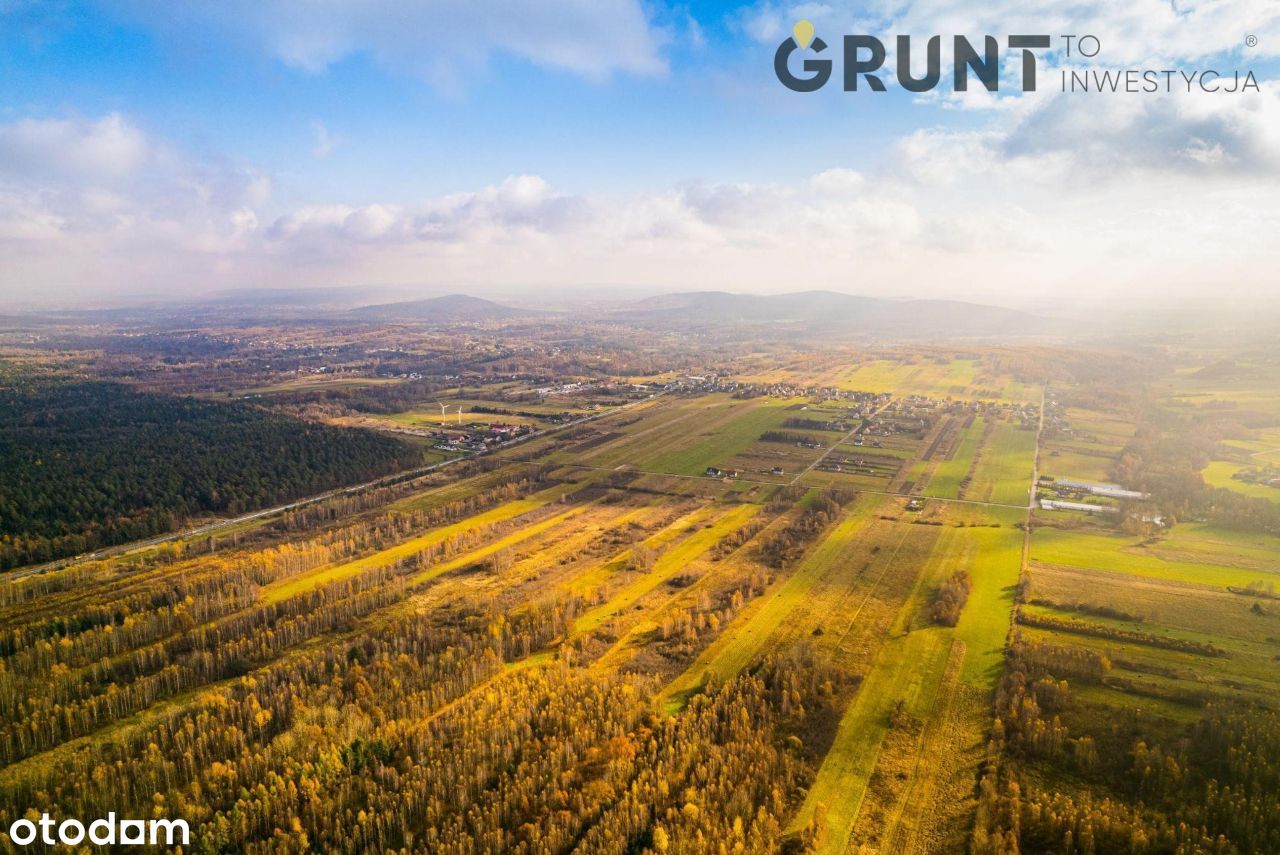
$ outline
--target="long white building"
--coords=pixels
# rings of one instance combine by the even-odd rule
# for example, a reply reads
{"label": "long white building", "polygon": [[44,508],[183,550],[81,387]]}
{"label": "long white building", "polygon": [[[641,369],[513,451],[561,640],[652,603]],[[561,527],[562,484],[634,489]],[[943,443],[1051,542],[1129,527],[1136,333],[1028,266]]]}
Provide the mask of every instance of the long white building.
{"label": "long white building", "polygon": [[1096,505],[1083,503],[1045,499],[1040,499],[1041,508],[1048,510],[1066,510],[1079,511],[1092,514],[1113,514],[1118,513],[1118,509],[1111,506]]}
{"label": "long white building", "polygon": [[1133,499],[1137,500],[1149,498],[1149,494],[1125,489],[1118,484],[1081,481],[1059,478],[1056,478],[1053,483],[1058,486],[1084,490],[1096,495],[1118,499]]}

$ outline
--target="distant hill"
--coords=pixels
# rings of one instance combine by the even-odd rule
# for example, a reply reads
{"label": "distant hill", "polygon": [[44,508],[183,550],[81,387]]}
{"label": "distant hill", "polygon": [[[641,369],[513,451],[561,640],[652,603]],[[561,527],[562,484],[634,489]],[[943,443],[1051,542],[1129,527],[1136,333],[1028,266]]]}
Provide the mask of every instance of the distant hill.
{"label": "distant hill", "polygon": [[638,324],[688,329],[713,329],[717,327],[750,325],[826,335],[895,338],[973,337],[1022,335],[1045,332],[1051,325],[1049,320],[1012,309],[948,300],[891,300],[823,291],[812,291],[772,295],[752,295],[713,291],[663,294],[637,302],[617,312],[618,319]]}
{"label": "distant hill", "polygon": [[485,299],[459,294],[454,294],[440,297],[367,306],[352,310],[349,315],[358,319],[389,322],[398,321],[453,323],[504,320],[541,314],[535,311],[506,306]]}

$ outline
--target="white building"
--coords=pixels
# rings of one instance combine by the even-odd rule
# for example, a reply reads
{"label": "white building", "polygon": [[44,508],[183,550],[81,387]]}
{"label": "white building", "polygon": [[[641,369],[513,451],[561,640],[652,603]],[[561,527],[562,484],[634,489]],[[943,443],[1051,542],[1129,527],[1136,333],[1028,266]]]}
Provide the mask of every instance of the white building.
{"label": "white building", "polygon": [[1095,495],[1118,499],[1132,499],[1139,500],[1149,498],[1149,494],[1125,489],[1117,484],[1081,481],[1059,478],[1054,480],[1054,485],[1064,487],[1084,490]]}
{"label": "white building", "polygon": [[1040,504],[1043,510],[1061,510],[1078,511],[1093,514],[1113,514],[1118,513],[1118,509],[1114,507],[1056,500],[1041,499]]}

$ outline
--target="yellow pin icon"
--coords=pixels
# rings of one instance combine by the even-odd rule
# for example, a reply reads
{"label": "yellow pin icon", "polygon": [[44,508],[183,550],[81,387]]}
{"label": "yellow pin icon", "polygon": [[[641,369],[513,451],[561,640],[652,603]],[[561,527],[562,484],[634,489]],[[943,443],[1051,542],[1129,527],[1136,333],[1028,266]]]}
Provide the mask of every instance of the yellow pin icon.
{"label": "yellow pin icon", "polygon": [[793,31],[793,35],[797,46],[801,49],[807,49],[813,38],[814,34],[814,26],[808,19],[801,19],[794,24]]}

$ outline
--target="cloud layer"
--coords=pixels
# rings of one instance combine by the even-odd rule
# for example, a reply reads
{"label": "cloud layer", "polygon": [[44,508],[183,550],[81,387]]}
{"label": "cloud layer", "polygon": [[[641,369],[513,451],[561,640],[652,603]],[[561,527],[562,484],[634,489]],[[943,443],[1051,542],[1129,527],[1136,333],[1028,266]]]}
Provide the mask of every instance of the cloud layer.
{"label": "cloud layer", "polygon": [[[1070,0],[1054,4],[1028,3],[1021,0],[990,0],[980,3],[957,3],[952,0],[870,0],[866,2],[780,2],[765,0],[744,9],[738,17],[745,32],[764,43],[773,44],[789,34],[793,22],[801,18],[813,19],[819,35],[861,32],[879,35],[909,34],[915,37],[1023,33],[1042,33],[1054,36],[1092,34],[1103,46],[1097,62],[1115,64],[1154,64],[1202,59],[1231,53],[1240,58],[1264,59],[1280,56],[1280,6],[1270,0],[1126,0]],[[1257,36],[1257,45],[1245,47],[1246,35]]]}
{"label": "cloud layer", "polygon": [[1117,292],[1137,298],[1270,286],[1278,256],[1272,238],[1280,227],[1280,100],[1270,84],[1250,95],[1055,96],[997,115],[977,130],[923,129],[900,139],[873,170],[828,169],[799,184],[689,184],[625,196],[565,194],[535,175],[514,176],[468,193],[356,205],[336,201],[277,211],[269,178],[233,165],[188,157],[115,113],[95,119],[20,120],[0,127],[0,238],[9,290],[42,287],[47,293],[180,292],[250,284],[393,284],[489,290],[538,286],[713,287],[760,291],[823,287],[879,293],[1027,300],[1064,291],[1099,300]]}
{"label": "cloud layer", "polygon": [[[1047,86],[1033,96],[939,100],[944,106],[1001,108],[967,116],[909,106],[960,121],[906,133],[860,170],[822,163],[806,181],[737,183],[696,181],[620,194],[566,191],[533,174],[500,175],[466,192],[424,198],[411,193],[359,203],[303,190],[298,175],[280,177],[230,159],[185,151],[124,113],[17,118],[0,125],[0,294],[11,300],[67,300],[124,292],[188,293],[257,285],[390,284],[491,291],[552,287],[724,288],[763,291],[824,287],[883,294],[911,294],[1025,302],[1045,296],[1143,300],[1274,288],[1280,208],[1280,91],[1267,79],[1258,93],[1062,94]],[[180,18],[156,0],[112,4],[166,37],[218,32],[310,75],[358,54],[447,88],[462,87],[498,53],[585,77],[665,74],[662,31],[638,0],[551,0],[547,3],[366,0],[317,0],[303,16],[287,0],[192,0]],[[1047,11],[1009,0],[970,5],[931,0],[873,0],[869,3],[760,3],[734,14],[735,31],[774,44],[798,17],[811,17],[821,32],[929,33],[1092,32],[1102,40],[1106,63],[1194,63],[1208,57],[1242,65],[1280,52],[1280,6],[1272,0],[1195,2],[1073,0]],[[318,120],[310,123],[309,155],[320,160],[349,145]],[[1246,29],[1259,40],[1253,55],[1241,46]]]}

